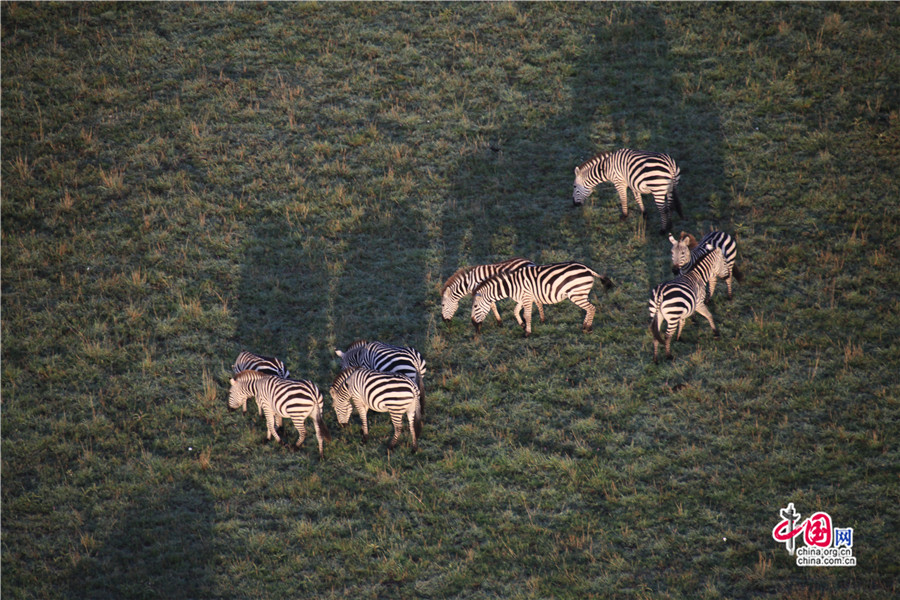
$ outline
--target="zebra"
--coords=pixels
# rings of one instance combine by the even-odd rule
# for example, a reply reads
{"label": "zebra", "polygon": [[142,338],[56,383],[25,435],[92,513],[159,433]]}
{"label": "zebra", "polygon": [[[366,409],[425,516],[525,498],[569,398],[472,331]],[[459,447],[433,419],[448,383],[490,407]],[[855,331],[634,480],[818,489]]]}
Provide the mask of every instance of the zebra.
{"label": "zebra", "polygon": [[[704,236],[698,244],[693,235],[681,232],[680,240],[676,240],[670,233],[669,240],[672,245],[671,253],[673,273],[677,275],[690,270],[697,261],[703,256],[707,242],[721,250],[727,274],[724,278],[726,282],[728,298],[732,299],[732,279],[736,278],[739,282],[743,280],[743,275],[735,264],[736,256],[736,241],[730,234],[720,231],[712,231]],[[709,299],[713,296],[717,282],[715,279],[711,284],[709,292]]]}
{"label": "zebra", "polygon": [[[531,261],[524,258],[516,257],[498,263],[460,268],[445,282],[441,289],[442,303],[442,317],[445,322],[449,322],[456,313],[460,300],[473,291],[478,284],[497,273],[511,271],[528,266],[537,266]],[[498,324],[503,324],[495,304],[491,308]],[[541,322],[544,322],[545,318],[542,304],[537,304]]]}
{"label": "zebra", "polygon": [[350,345],[345,352],[335,348],[336,355],[341,358],[341,370],[351,367],[364,367],[372,370],[403,375],[409,378],[415,382],[419,390],[420,403],[423,411],[425,397],[423,377],[427,371],[425,361],[419,352],[410,347],[400,347],[377,341],[369,342],[365,340],[358,340]]}
{"label": "zebra", "polygon": [[670,207],[675,208],[681,218],[683,216],[681,206],[676,190],[680,177],[680,170],[671,157],[665,154],[632,150],[623,148],[612,152],[603,152],[576,167],[574,184],[573,205],[581,205],[597,185],[604,182],[612,182],[617,190],[621,205],[621,220],[628,217],[627,191],[630,187],[643,217],[647,218],[641,198],[641,194],[651,194],[660,213],[661,223],[660,233],[664,234],[671,229],[670,216]]}
{"label": "zebra", "polygon": [[[654,339],[654,362],[657,362],[659,344],[664,342],[667,359],[672,360],[671,345],[672,334],[677,331],[676,339],[680,339],[682,329],[687,319],[696,312],[705,317],[711,326],[715,339],[719,339],[719,333],[711,314],[706,306],[707,294],[707,285],[714,285],[716,277],[723,276],[725,267],[722,251],[706,243],[706,252],[691,269],[683,273],[672,280],[658,284],[651,292],[649,301],[650,323],[650,331]],[[662,337],[661,330],[663,320],[668,324],[666,336]]]}
{"label": "zebra", "polygon": [[359,413],[362,424],[362,439],[365,444],[368,440],[368,427],[367,414],[369,410],[389,413],[394,429],[393,436],[388,445],[389,452],[395,447],[401,435],[403,414],[407,415],[412,441],[412,453],[417,451],[422,429],[422,410],[418,391],[413,381],[404,376],[370,369],[363,367],[351,367],[342,370],[334,380],[330,388],[330,393],[339,424],[343,427],[348,424],[354,405]]}
{"label": "zebra", "polygon": [[[277,358],[258,355],[247,351],[242,351],[238,356],[232,368],[233,375],[245,370],[250,370],[287,379],[290,374],[281,360]],[[262,408],[259,402],[257,402],[258,414],[262,415]],[[246,399],[243,406],[243,412],[246,413]]]}
{"label": "zebra", "polygon": [[246,369],[231,378],[228,405],[230,410],[236,410],[239,406],[244,405],[250,396],[255,397],[265,415],[267,428],[267,441],[274,436],[277,442],[282,441],[275,428],[281,428],[283,418],[290,419],[299,433],[299,438],[294,448],[300,448],[306,437],[305,419],[312,416],[317,439],[320,458],[324,457],[323,440],[331,441],[330,433],[324,421],[324,406],[322,393],[313,382],[302,380],[290,380]]}
{"label": "zebra", "polygon": [[[519,325],[524,327],[526,338],[531,334],[532,303],[545,304],[555,304],[567,298],[587,312],[582,327],[583,332],[592,332],[592,322],[596,309],[588,299],[595,277],[599,277],[606,290],[614,285],[607,276],[602,276],[582,264],[575,262],[565,262],[539,266],[522,268],[515,271],[500,273],[479,284],[474,291],[474,297],[471,318],[477,334],[492,304],[501,299],[509,297],[517,302],[514,314]],[[524,307],[524,323],[520,316],[520,312]]]}

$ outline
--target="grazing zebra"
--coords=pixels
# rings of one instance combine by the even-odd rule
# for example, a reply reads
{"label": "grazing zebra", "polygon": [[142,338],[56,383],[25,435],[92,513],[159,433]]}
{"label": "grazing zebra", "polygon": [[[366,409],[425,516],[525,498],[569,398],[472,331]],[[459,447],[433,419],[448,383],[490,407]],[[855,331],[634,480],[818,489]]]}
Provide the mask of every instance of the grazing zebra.
{"label": "grazing zebra", "polygon": [[419,352],[410,347],[400,347],[376,341],[370,342],[361,339],[351,344],[345,352],[335,349],[336,355],[341,358],[341,369],[346,369],[350,367],[364,367],[372,370],[403,375],[414,381],[419,389],[420,402],[423,411],[425,395],[423,378],[427,370],[425,361]]}
{"label": "grazing zebra", "polygon": [[[672,280],[658,284],[651,292],[649,301],[650,329],[654,339],[654,362],[657,362],[658,346],[664,342],[667,359],[672,360],[671,341],[673,334],[677,331],[676,339],[680,339],[682,329],[687,319],[696,312],[704,316],[708,320],[716,339],[720,336],[711,314],[706,306],[707,292],[707,285],[714,285],[717,276],[723,276],[725,269],[722,251],[707,243],[706,248],[707,252],[697,262],[693,268]],[[668,326],[665,338],[660,334],[663,321],[667,322]]]}
{"label": "grazing zebra", "polygon": [[651,194],[660,213],[661,223],[660,233],[665,234],[670,228],[670,206],[675,208],[679,215],[683,217],[681,206],[675,189],[680,177],[680,170],[670,156],[661,153],[637,151],[628,149],[621,149],[611,152],[602,152],[575,168],[573,204],[577,206],[582,204],[598,184],[605,182],[612,182],[617,190],[621,205],[621,218],[625,219],[628,215],[627,190],[631,189],[643,217],[647,218],[640,195]]}
{"label": "grazing zebra", "polygon": [[323,418],[324,408],[323,397],[318,387],[313,382],[290,380],[245,369],[230,379],[229,408],[234,410],[245,403],[250,396],[255,397],[265,415],[267,427],[267,441],[274,437],[280,443],[281,439],[275,428],[281,426],[283,417],[290,419],[300,434],[295,448],[300,448],[306,437],[305,419],[312,417],[317,438],[320,458],[324,456],[323,439],[330,441],[331,437]]}
{"label": "grazing zebra", "polygon": [[351,367],[341,371],[332,384],[330,390],[337,419],[342,428],[349,422],[354,404],[359,414],[362,424],[362,439],[364,443],[368,441],[368,429],[367,414],[369,410],[389,413],[394,429],[393,436],[388,445],[388,450],[392,450],[396,445],[401,435],[403,414],[407,415],[412,441],[412,452],[418,449],[417,439],[421,436],[422,424],[422,413],[418,390],[413,382],[408,377],[360,367]]}
{"label": "grazing zebra", "polygon": [[[722,231],[712,231],[704,236],[698,244],[693,235],[681,231],[681,239],[677,240],[669,233],[669,240],[672,245],[671,253],[673,273],[677,275],[689,270],[703,256],[707,242],[721,250],[727,274],[724,278],[726,282],[728,298],[732,299],[732,281],[733,277],[739,281],[743,281],[743,275],[735,264],[736,256],[736,242],[732,236]],[[715,279],[711,284],[709,292],[709,299],[713,296],[717,282]]]}
{"label": "grazing zebra", "polygon": [[[233,373],[236,374],[246,370],[251,370],[266,374],[284,378],[289,378],[289,372],[285,367],[284,363],[278,358],[262,356],[246,351],[242,351],[238,356],[232,368]],[[262,408],[259,402],[257,402],[258,410],[258,414],[262,414]],[[243,412],[246,412],[246,399],[243,406]]]}
{"label": "grazing zebra", "polygon": [[[608,277],[599,275],[584,265],[576,262],[566,262],[533,267],[525,267],[515,271],[500,273],[479,284],[474,291],[474,298],[471,317],[477,333],[492,304],[501,299],[509,297],[517,302],[514,312],[517,322],[524,327],[526,338],[531,334],[532,304],[555,304],[567,298],[587,312],[581,329],[586,332],[592,331],[592,323],[595,310],[588,297],[594,283],[594,277],[599,277],[605,288],[612,287],[612,282]],[[520,316],[520,312],[524,307],[524,323]]]}
{"label": "grazing zebra", "polygon": [[[442,301],[442,317],[445,322],[450,321],[456,312],[460,299],[472,292],[478,284],[497,273],[511,271],[528,266],[536,266],[533,262],[523,258],[513,258],[502,262],[493,264],[464,267],[458,270],[446,281],[441,289]],[[498,325],[503,324],[495,304],[491,308]],[[541,322],[545,320],[542,304],[537,304]]]}

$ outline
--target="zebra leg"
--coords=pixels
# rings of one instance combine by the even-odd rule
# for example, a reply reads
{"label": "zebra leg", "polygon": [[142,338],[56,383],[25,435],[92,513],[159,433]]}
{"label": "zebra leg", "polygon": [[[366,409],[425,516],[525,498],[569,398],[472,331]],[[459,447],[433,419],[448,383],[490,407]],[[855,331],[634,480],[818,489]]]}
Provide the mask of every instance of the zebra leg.
{"label": "zebra leg", "polygon": [[525,324],[520,314],[525,304],[519,300],[514,308],[514,315],[519,326],[524,328]]}
{"label": "zebra leg", "polygon": [[589,300],[588,296],[579,296],[570,298],[571,301],[581,308],[586,311],[586,313],[582,327],[583,332],[588,333],[593,330],[592,325],[593,320],[596,310],[595,308]]}
{"label": "zebra leg", "polygon": [[502,321],[497,308],[496,303],[492,303],[491,306],[494,315],[497,322],[498,326],[502,326]]}
{"label": "zebra leg", "polygon": [[[624,181],[615,183],[615,186],[619,196],[621,210],[620,219],[625,220],[628,215],[627,192],[627,185]],[[640,199],[637,200],[640,207]]]}
{"label": "zebra leg", "polygon": [[[265,414],[267,429],[267,441],[272,439],[273,435],[277,442],[281,443],[281,437],[279,436],[275,426],[276,421],[276,417],[271,410],[264,410]],[[280,426],[280,417],[278,417],[278,422]]]}
{"label": "zebra leg", "polygon": [[531,320],[533,307],[533,303],[530,298],[526,299],[524,307],[525,331],[525,337],[529,337],[531,333]]}
{"label": "zebra leg", "polygon": [[677,321],[676,323],[669,323],[665,340],[666,358],[667,360],[672,361],[674,360],[671,350],[671,342],[673,335],[673,328],[678,327],[680,336],[680,326]]}
{"label": "zebra leg", "polygon": [[682,331],[687,319],[687,315],[680,317],[676,322],[677,329],[676,341],[680,341]]}
{"label": "zebra leg", "polygon": [[645,210],[642,200],[642,193],[632,187],[632,194],[640,210],[642,218],[646,221],[649,218]]}
{"label": "zebra leg", "polygon": [[364,407],[358,407],[358,411],[361,419],[362,427],[362,440],[363,444],[367,443],[368,439],[367,409]]}
{"label": "zebra leg", "polygon": [[412,453],[415,453],[418,449],[416,431],[415,433],[416,425],[416,411],[414,406],[407,414],[407,420],[408,420],[412,443]]}
{"label": "zebra leg", "polygon": [[545,317],[544,313],[543,306],[540,302],[535,301],[534,303],[535,303],[538,309],[541,323],[545,323]]}
{"label": "zebra leg", "polygon": [[390,416],[393,426],[394,431],[391,439],[388,444],[388,450],[392,450],[396,447],[402,432],[402,419],[403,413],[395,413],[391,412]]}
{"label": "zebra leg", "polygon": [[732,284],[733,276],[730,270],[725,280],[727,288],[727,295],[729,300],[733,300],[732,289]]}
{"label": "zebra leg", "polygon": [[299,436],[298,440],[294,446],[295,450],[300,448],[305,440],[306,434],[305,420],[302,416],[298,415],[292,418],[295,428],[298,430]]}
{"label": "zebra leg", "polygon": [[666,201],[666,197],[658,198],[654,198],[661,220],[661,224],[659,232],[661,235],[665,235],[671,230],[671,224],[669,206]]}
{"label": "zebra leg", "polygon": [[719,339],[720,336],[713,319],[712,315],[708,309],[703,303],[697,305],[696,312],[700,314],[706,318],[712,328],[715,339]]}

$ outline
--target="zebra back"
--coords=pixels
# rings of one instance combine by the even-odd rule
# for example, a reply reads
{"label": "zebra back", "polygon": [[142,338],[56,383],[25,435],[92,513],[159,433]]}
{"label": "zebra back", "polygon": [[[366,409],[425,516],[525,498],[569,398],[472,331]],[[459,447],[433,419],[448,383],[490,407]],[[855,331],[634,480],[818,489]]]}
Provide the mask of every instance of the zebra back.
{"label": "zebra back", "polygon": [[241,351],[232,367],[233,373],[237,374],[245,370],[252,370],[284,378],[289,378],[289,372],[282,361],[278,358],[259,355],[246,351]]}
{"label": "zebra back", "polygon": [[368,342],[362,340],[352,343],[345,352],[336,349],[336,353],[341,359],[342,370],[349,367],[363,367],[378,371],[402,374],[413,379],[424,376],[427,371],[426,362],[418,351],[413,348],[396,346],[378,341]]}

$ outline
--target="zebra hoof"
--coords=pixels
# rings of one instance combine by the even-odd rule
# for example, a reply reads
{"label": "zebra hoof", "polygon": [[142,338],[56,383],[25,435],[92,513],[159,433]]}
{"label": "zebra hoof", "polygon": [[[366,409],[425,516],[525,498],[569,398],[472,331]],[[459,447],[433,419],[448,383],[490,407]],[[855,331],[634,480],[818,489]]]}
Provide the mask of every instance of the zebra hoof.
{"label": "zebra hoof", "polygon": [[628,214],[626,213],[620,213],[620,221],[624,221],[628,218]]}
{"label": "zebra hoof", "polygon": [[713,336],[715,340],[719,340],[721,337],[718,331],[716,331]]}
{"label": "zebra hoof", "polygon": [[583,327],[583,332],[586,333],[590,333],[593,331],[593,327],[591,326],[587,326],[589,327]]}

